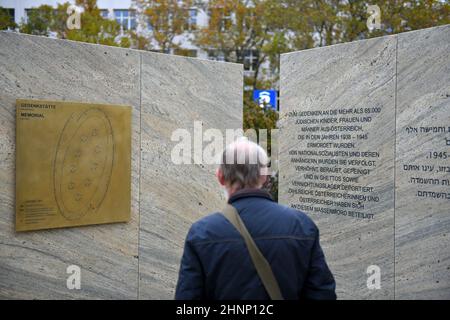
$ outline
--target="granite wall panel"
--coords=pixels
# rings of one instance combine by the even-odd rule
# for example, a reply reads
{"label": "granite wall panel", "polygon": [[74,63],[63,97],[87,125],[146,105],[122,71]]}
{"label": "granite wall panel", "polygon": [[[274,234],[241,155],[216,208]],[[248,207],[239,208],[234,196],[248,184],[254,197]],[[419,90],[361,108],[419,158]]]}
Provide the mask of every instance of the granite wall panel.
{"label": "granite wall panel", "polygon": [[[395,37],[386,37],[286,54],[281,59],[281,90],[280,143],[280,202],[294,206],[310,215],[319,227],[324,250],[337,282],[337,298],[354,299],[378,299],[393,298],[394,222],[393,218],[394,196],[393,168],[395,119]],[[383,271],[383,285],[381,290],[368,290],[366,284],[366,271],[370,265],[378,265]]]}
{"label": "granite wall panel", "polygon": [[240,129],[242,125],[242,65],[227,63],[219,64],[211,61],[163,55],[142,54],[142,132],[141,187],[140,260],[140,299],[173,299],[179,265],[185,237],[192,222],[204,215],[222,209],[225,203],[225,199],[214,176],[216,166],[203,163],[195,163],[193,151],[189,156],[191,164],[173,164],[171,157],[171,151],[180,141],[171,138],[176,129],[186,130],[194,147],[194,130],[201,130],[203,135],[209,128],[218,129],[224,134],[227,129]]}
{"label": "granite wall panel", "polygon": [[[202,128],[242,128],[242,65],[188,58],[39,37],[6,32],[0,32],[0,254],[0,299],[41,299],[102,299],[173,298],[184,238],[191,222],[203,215],[221,208],[225,200],[214,178],[214,166],[199,164],[174,165],[171,161],[172,131],[179,128],[192,132],[195,120]],[[15,183],[15,102],[16,98],[61,100],[128,105],[133,107],[132,124],[132,221],[127,223],[16,233],[14,229]],[[81,290],[67,290],[67,267],[71,264],[81,267]]]}
{"label": "granite wall panel", "polygon": [[[95,45],[1,32],[0,37],[0,147],[0,177],[0,298],[52,299],[60,298],[125,299],[136,298],[138,279],[137,271],[138,261],[139,170],[140,81],[139,52]],[[15,210],[15,98],[60,100],[132,105],[132,219],[130,223],[19,233],[14,232]],[[82,272],[82,290],[68,290],[66,284],[68,265],[78,265]]]}
{"label": "granite wall panel", "polygon": [[[281,86],[280,143],[280,202],[304,211],[316,221],[321,231],[324,250],[337,282],[337,297],[347,299],[444,299],[450,297],[449,202],[450,166],[448,152],[450,144],[450,60],[449,49],[450,25],[406,33],[286,54],[281,57]],[[374,276],[379,271],[380,289]]]}
{"label": "granite wall panel", "polygon": [[396,246],[396,297],[400,299],[450,299],[450,112],[450,25],[406,33],[398,35],[397,97],[396,174],[395,240]]}

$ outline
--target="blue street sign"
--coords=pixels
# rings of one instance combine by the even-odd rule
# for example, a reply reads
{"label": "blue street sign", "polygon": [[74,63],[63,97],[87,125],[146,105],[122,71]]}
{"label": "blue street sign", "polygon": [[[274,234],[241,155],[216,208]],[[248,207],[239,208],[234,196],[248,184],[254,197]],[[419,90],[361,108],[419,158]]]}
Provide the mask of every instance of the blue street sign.
{"label": "blue street sign", "polygon": [[253,93],[253,99],[261,108],[268,107],[273,108],[271,109],[277,110],[277,94],[276,90],[254,90]]}

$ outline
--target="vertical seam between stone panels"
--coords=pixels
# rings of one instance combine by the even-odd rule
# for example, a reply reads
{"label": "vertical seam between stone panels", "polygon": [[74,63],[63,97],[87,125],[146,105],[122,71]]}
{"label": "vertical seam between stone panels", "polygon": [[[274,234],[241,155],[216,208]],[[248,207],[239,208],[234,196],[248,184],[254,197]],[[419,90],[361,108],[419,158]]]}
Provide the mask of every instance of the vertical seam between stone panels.
{"label": "vertical seam between stone panels", "polygon": [[138,257],[137,280],[137,301],[140,297],[140,263],[141,259],[140,252],[140,241],[141,219],[141,177],[141,166],[142,154],[141,156],[142,150],[141,138],[142,122],[142,54],[140,51],[139,56],[139,140],[139,166],[138,175],[139,173],[138,180],[138,243],[137,241],[138,247]]}
{"label": "vertical seam between stone panels", "polygon": [[394,211],[394,229],[393,242],[394,246],[393,251],[394,256],[393,259],[394,263],[393,286],[394,296],[394,300],[396,300],[396,177],[397,155],[397,81],[398,75],[397,71],[398,63],[398,34],[395,38],[395,78],[394,111],[394,160],[394,169],[393,167],[394,173],[394,193],[393,197],[394,201],[393,209]]}

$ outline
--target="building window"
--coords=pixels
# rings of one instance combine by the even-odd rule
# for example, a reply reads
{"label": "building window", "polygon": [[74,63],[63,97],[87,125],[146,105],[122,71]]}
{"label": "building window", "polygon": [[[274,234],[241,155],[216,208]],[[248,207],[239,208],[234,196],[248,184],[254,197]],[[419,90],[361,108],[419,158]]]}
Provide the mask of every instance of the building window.
{"label": "building window", "polygon": [[150,18],[149,17],[145,17],[146,26],[148,31],[152,31],[153,29],[152,25],[150,21]]}
{"label": "building window", "polygon": [[195,8],[190,8],[188,12],[188,23],[187,28],[188,30],[192,30],[196,29],[197,23],[197,9]]}
{"label": "building window", "polygon": [[135,30],[136,28],[136,14],[134,10],[120,9],[116,9],[118,10],[114,10],[114,16],[116,21],[122,26],[124,30]]}
{"label": "building window", "polygon": [[15,10],[10,8],[1,8],[0,6],[0,11],[1,15],[7,17],[9,21],[5,21],[5,28],[14,28],[15,24]]}
{"label": "building window", "polygon": [[211,7],[208,11],[208,17],[212,17],[213,13],[219,15],[219,19],[221,19],[217,22],[219,23],[218,27],[221,32],[227,31],[227,30],[231,29],[232,26],[234,21],[233,20],[233,16],[231,12],[224,9],[225,8],[219,7],[214,7],[212,10]]}
{"label": "building window", "polygon": [[256,70],[259,57],[259,51],[257,50],[244,50],[244,62],[243,60],[244,67],[244,71],[254,72]]}
{"label": "building window", "polygon": [[34,18],[37,18],[48,24],[49,24],[52,18],[52,13],[54,17],[55,16],[57,15],[57,10],[52,8],[51,13],[50,13],[45,10],[43,10],[40,8],[32,7],[34,8],[29,8],[25,9],[25,13],[24,22],[27,23],[30,16],[30,15],[34,15]]}
{"label": "building window", "polygon": [[208,53],[208,58],[209,60],[220,61],[225,61],[225,57],[223,53],[217,50],[209,50]]}
{"label": "building window", "polygon": [[13,8],[1,8],[0,6],[0,10],[3,11],[1,12],[9,16],[10,20],[11,18],[13,22],[14,21],[15,9]]}
{"label": "building window", "polygon": [[232,23],[233,23],[232,18],[233,17],[229,14],[225,14],[222,16],[221,29],[222,31],[226,31],[230,29],[231,29]]}
{"label": "building window", "polygon": [[37,10],[34,8],[28,8],[30,9],[25,9],[25,13],[24,20],[25,23],[28,23],[28,20],[31,13],[32,15],[33,10]]}
{"label": "building window", "polygon": [[100,12],[101,17],[105,19],[109,19],[109,10],[107,9],[101,9]]}

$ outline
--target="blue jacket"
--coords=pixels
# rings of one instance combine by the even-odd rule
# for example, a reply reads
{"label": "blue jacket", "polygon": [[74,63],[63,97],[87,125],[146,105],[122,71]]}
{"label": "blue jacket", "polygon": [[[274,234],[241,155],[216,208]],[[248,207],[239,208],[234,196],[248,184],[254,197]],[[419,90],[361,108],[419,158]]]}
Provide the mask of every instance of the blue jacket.
{"label": "blue jacket", "polygon": [[[257,189],[246,189],[233,194],[228,202],[236,208],[258,247],[269,263],[279,284],[284,299],[336,299],[334,278],[328,267],[319,242],[319,231],[315,224],[306,214],[274,202],[267,192]],[[203,218],[193,224],[188,233],[181,262],[175,298],[184,300],[197,299],[223,300],[242,299],[263,300],[269,297],[256,271],[242,237],[221,213],[214,213]]]}

